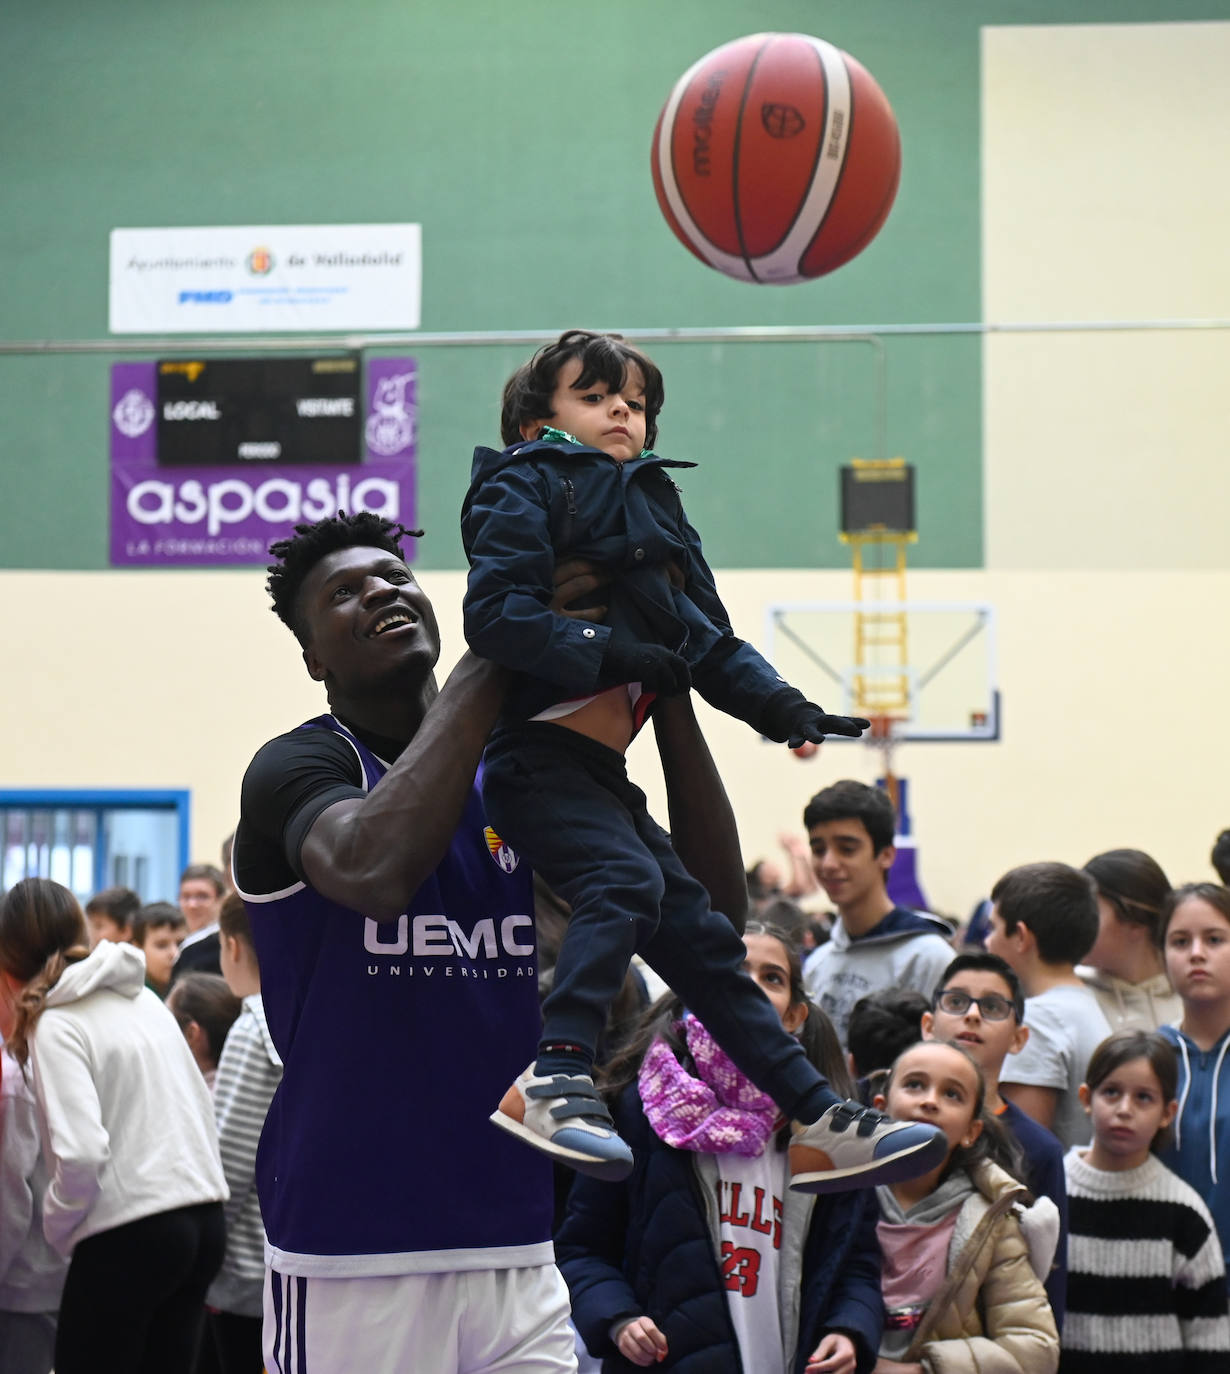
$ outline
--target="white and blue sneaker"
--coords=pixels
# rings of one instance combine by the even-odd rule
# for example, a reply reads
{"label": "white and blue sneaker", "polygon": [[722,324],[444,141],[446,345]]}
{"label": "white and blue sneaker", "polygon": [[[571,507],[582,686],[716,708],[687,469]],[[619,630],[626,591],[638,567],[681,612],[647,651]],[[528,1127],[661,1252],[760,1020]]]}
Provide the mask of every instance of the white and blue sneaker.
{"label": "white and blue sneaker", "polygon": [[588,1075],[535,1077],[533,1064],[512,1085],[489,1120],[534,1147],[585,1174],[610,1182],[620,1181],[632,1173],[633,1153],[615,1130],[609,1111]]}
{"label": "white and blue sneaker", "polygon": [[799,1192],[822,1193],[877,1186],[919,1176],[941,1165],[949,1149],[947,1138],[937,1127],[924,1123],[894,1120],[882,1112],[851,1100],[832,1105],[817,1121],[804,1127],[796,1122],[789,1146],[790,1186]]}

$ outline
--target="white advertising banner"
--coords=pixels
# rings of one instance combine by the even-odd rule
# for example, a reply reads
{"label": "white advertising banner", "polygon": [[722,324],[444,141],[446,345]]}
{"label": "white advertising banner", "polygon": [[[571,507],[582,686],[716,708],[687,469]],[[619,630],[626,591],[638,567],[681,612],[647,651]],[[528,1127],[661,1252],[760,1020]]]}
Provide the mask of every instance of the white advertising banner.
{"label": "white advertising banner", "polygon": [[191,228],[116,228],[110,233],[109,329],[117,334],[403,331],[420,327],[421,227],[417,223]]}

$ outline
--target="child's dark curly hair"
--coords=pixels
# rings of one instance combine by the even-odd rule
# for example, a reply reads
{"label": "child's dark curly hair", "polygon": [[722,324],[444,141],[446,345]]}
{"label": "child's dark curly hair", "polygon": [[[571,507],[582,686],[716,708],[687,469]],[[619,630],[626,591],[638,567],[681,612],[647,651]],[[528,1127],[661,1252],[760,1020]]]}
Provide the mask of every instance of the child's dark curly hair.
{"label": "child's dark curly hair", "polygon": [[269,552],[277,561],[269,566],[266,588],[273,602],[272,610],[295,634],[301,643],[305,642],[296,612],[297,599],[304,581],[312,569],[321,559],[338,550],[353,547],[370,547],[383,549],[400,558],[404,556],[399,542],[402,537],[421,538],[423,531],[407,529],[399,523],[367,511],[347,515],[343,510],[336,515],[313,523],[295,525],[293,537],[270,544]]}
{"label": "child's dark curly hair", "polygon": [[661,372],[652,361],[617,335],[574,329],[565,331],[557,341],[542,348],[510,377],[504,389],[501,416],[501,436],[506,447],[522,440],[521,426],[552,417],[554,396],[560,372],[567,362],[579,358],[582,370],[574,386],[579,389],[600,381],[613,391],[623,387],[630,364],[639,370],[643,381],[647,448],[653,448],[657,437],[656,421],[664,400],[664,386]]}

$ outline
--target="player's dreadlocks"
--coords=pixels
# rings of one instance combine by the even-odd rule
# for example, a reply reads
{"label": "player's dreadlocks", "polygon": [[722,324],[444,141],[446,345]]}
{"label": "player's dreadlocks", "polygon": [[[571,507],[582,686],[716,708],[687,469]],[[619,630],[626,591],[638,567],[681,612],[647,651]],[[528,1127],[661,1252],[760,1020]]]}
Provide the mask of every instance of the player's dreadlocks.
{"label": "player's dreadlocks", "polygon": [[321,559],[338,550],[351,547],[371,547],[383,549],[402,558],[400,538],[421,538],[423,531],[408,529],[399,523],[365,510],[349,515],[340,510],[337,515],[309,524],[296,524],[294,536],[271,544],[268,552],[278,561],[268,566],[267,590],[273,602],[272,610],[295,634],[302,644],[303,638],[295,614],[298,595],[306,576]]}

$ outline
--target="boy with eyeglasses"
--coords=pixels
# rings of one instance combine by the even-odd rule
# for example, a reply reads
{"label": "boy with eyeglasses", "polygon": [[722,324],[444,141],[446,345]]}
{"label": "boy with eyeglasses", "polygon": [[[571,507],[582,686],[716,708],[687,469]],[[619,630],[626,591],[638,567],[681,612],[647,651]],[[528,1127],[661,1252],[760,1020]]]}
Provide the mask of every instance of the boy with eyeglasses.
{"label": "boy with eyeglasses", "polygon": [[1060,1213],[1060,1233],[1052,1270],[1045,1284],[1058,1329],[1062,1330],[1066,1292],[1068,1213],[1062,1146],[1056,1137],[999,1093],[999,1079],[1006,1054],[1018,1052],[1029,1038],[1029,1028],[1024,1023],[1025,999],[1022,983],[1008,964],[994,954],[970,951],[957,956],[944,971],[933,998],[931,1010],[922,1014],[921,1025],[923,1040],[950,1040],[961,1046],[979,1064],[986,1086],[986,1109],[1019,1144],[1024,1154],[1025,1181],[1035,1195],[1052,1198]]}

